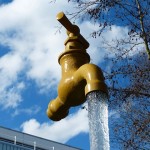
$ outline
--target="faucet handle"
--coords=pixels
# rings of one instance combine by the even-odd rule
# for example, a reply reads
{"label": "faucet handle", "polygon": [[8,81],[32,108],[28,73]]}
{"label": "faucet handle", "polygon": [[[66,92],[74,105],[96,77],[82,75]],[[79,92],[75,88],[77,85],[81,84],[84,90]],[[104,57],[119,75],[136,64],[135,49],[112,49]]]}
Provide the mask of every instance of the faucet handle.
{"label": "faucet handle", "polygon": [[89,44],[87,40],[80,34],[80,30],[78,26],[77,25],[73,25],[66,16],[63,12],[59,12],[61,13],[58,13],[56,19],[57,17],[57,19],[67,30],[67,34],[72,33],[78,36],[78,38],[84,46],[84,47],[86,50],[89,46]]}
{"label": "faucet handle", "polygon": [[80,30],[78,26],[72,24],[63,12],[61,12],[57,14],[57,20],[66,28],[68,32],[73,33],[76,35],[78,35],[80,32]]}

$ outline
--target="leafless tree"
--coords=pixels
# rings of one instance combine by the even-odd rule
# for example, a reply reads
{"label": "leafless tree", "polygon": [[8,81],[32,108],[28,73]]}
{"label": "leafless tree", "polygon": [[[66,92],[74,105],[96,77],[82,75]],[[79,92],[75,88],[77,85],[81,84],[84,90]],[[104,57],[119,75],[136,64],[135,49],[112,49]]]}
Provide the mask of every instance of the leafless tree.
{"label": "leafless tree", "polygon": [[67,0],[70,2],[76,3],[78,4],[76,8],[77,11],[69,13],[73,18],[81,18],[82,20],[87,19],[93,20],[95,22],[99,23],[100,29],[97,31],[93,32],[93,36],[100,36],[102,32],[105,28],[109,26],[111,29],[111,25],[116,24],[122,26],[128,26],[130,29],[129,34],[128,32],[130,40],[137,39],[142,39],[143,42],[140,44],[144,44],[147,53],[150,60],[150,4],[149,0],[129,0],[131,1],[125,0],[90,0],[92,1],[84,0]]}
{"label": "leafless tree", "polygon": [[[81,19],[82,21],[90,19],[95,23],[99,24],[99,30],[95,31],[91,34],[94,38],[103,38],[102,35],[103,31],[109,28],[111,30],[112,25],[116,25],[129,28],[128,36],[126,38],[112,41],[110,42],[105,39],[103,39],[104,45],[102,47],[108,49],[110,53],[114,53],[114,57],[110,57],[109,53],[105,56],[105,61],[112,66],[110,71],[104,69],[106,81],[108,85],[110,96],[110,109],[115,111],[119,115],[119,119],[111,117],[110,127],[114,130],[111,133],[112,140],[111,141],[120,143],[120,149],[130,150],[131,149],[137,150],[141,149],[144,150],[149,149],[149,131],[150,121],[149,117],[150,113],[150,51],[150,0],[90,0],[92,1],[84,0],[67,0],[77,4],[76,11],[67,13],[75,19]],[[134,53],[134,55],[130,54]]]}

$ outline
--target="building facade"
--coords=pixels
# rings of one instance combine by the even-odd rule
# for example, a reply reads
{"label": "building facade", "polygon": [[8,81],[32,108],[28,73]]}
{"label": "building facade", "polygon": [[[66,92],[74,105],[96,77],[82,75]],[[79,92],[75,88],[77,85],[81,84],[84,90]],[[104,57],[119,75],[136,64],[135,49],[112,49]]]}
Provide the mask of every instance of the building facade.
{"label": "building facade", "polygon": [[2,127],[0,127],[0,150],[79,150],[81,149],[77,148],[66,145],[60,143],[45,139],[31,135],[17,131],[9,129]]}

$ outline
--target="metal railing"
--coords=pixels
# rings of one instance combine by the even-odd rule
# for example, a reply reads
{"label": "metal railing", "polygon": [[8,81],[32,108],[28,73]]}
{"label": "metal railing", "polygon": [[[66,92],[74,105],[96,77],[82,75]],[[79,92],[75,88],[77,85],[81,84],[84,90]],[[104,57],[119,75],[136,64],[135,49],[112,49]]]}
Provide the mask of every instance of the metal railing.
{"label": "metal railing", "polygon": [[26,140],[22,138],[19,137],[18,139],[20,140],[17,140],[17,136],[16,135],[14,136],[3,134],[0,133],[0,141],[6,142],[12,144],[28,148],[35,150],[55,150],[54,146],[48,147],[43,144],[36,143],[38,142],[36,141],[32,141]]}

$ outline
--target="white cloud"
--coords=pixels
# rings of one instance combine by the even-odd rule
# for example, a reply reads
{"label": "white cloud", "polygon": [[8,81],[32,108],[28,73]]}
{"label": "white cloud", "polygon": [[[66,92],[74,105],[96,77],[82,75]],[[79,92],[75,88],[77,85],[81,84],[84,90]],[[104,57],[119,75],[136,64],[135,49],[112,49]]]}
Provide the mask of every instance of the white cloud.
{"label": "white cloud", "polygon": [[[24,72],[24,77],[30,80],[34,80],[40,89],[39,92],[45,92],[50,91],[50,88],[55,85],[59,81],[61,74],[60,67],[57,60],[59,55],[64,49],[64,43],[66,36],[65,29],[62,29],[62,34],[55,34],[57,29],[55,27],[60,25],[56,19],[56,15],[58,12],[68,10],[66,11],[72,10],[74,6],[66,1],[57,1],[51,4],[49,0],[32,0],[32,2],[29,0],[15,0],[8,4],[0,6],[0,18],[1,22],[0,27],[0,44],[10,47],[10,52],[0,57],[0,82],[1,86],[0,89],[0,93],[1,97],[0,102],[5,107],[6,103],[2,102],[2,98],[4,98],[14,93],[14,103],[13,107],[16,107],[22,99],[21,94],[22,90],[17,90],[16,85],[23,81],[18,80],[21,73]],[[103,60],[104,50],[98,50],[101,45],[101,40],[97,39],[88,38],[93,29],[98,29],[97,25],[93,26],[91,22],[84,22],[80,25],[81,29],[81,32],[86,39],[87,37],[90,43],[90,47],[88,51],[91,56],[92,62],[97,64]],[[117,35],[117,34],[121,35],[120,31],[121,26],[120,28],[114,28],[114,33],[110,36],[110,32],[105,32],[106,36],[110,38]],[[13,90],[8,90],[9,87],[10,89],[13,85]],[[9,106],[11,107],[11,105],[6,105]]]}
{"label": "white cloud", "polygon": [[7,55],[3,56],[0,60],[0,94],[0,105],[4,106],[4,108],[6,108],[10,107],[15,108],[22,100],[20,94],[25,87],[24,82],[17,82],[17,77],[22,69],[23,63],[21,59],[18,54],[14,53],[10,53]]}
{"label": "white cloud", "polygon": [[33,0],[31,5],[31,0],[15,0],[9,4],[0,6],[0,18],[1,22],[0,27],[0,44],[10,47],[10,52],[0,57],[0,85],[1,83],[0,92],[0,104],[4,106],[4,108],[12,107],[16,107],[20,103],[22,99],[21,94],[22,90],[18,90],[17,85],[21,83],[18,83],[24,81],[18,81],[20,73],[24,70],[24,75],[26,78],[35,80],[38,86],[42,89],[50,89],[51,85],[55,84],[60,76],[60,70],[59,66],[57,62],[57,58],[60,52],[59,52],[63,47],[63,43],[64,35],[55,35],[55,26],[57,21],[55,21],[56,12],[58,9],[59,4],[54,4],[55,8],[52,9],[52,6],[49,2],[49,0],[44,1],[40,0]]}
{"label": "white cloud", "polygon": [[42,108],[36,105],[34,106],[33,106],[29,108],[25,108],[19,109],[20,108],[15,109],[15,110],[12,114],[13,118],[14,117],[23,113],[24,114],[30,115],[34,115],[38,113],[41,109]]}
{"label": "white cloud", "polygon": [[9,108],[9,107],[13,108],[17,107],[22,100],[22,96],[21,98],[20,94],[24,88],[24,83],[22,82],[18,83],[14,83],[14,86],[10,87],[8,85],[8,87],[3,89],[3,86],[0,90],[0,105],[2,105],[4,109]]}
{"label": "white cloud", "polygon": [[120,115],[117,110],[112,110],[109,112],[109,116],[107,117],[111,118],[111,117],[116,119],[120,118]]}
{"label": "white cloud", "polygon": [[[113,47],[114,46],[114,42],[112,42],[113,40],[125,38],[128,36],[128,27],[122,27],[114,25],[112,25],[111,30],[108,28],[105,29],[102,33],[100,37],[94,38],[91,36],[90,35],[92,32],[97,31],[100,29],[98,24],[95,23],[95,24],[88,21],[84,22],[80,25],[81,29],[81,31],[84,35],[90,44],[90,46],[88,50],[86,51],[90,54],[91,60],[91,62],[97,64],[101,63],[104,59],[104,57],[107,51],[106,47],[108,47],[106,43],[105,44],[103,43],[104,39],[111,45],[111,43]],[[114,53],[113,53],[108,56],[113,57],[114,55]]]}
{"label": "white cloud", "polygon": [[23,132],[34,135],[49,139],[49,140],[53,140],[59,142],[64,143],[68,141],[70,139],[82,132],[87,133],[88,133],[88,122],[87,111],[85,110],[79,110],[78,112],[72,115],[71,115],[64,119],[58,122],[55,122],[52,124],[46,122],[41,124],[35,119],[31,119],[28,121],[24,122],[21,126]]}
{"label": "white cloud", "polygon": [[127,37],[129,29],[127,28],[129,27],[123,27],[114,25],[110,28],[112,29],[105,32],[104,33],[103,35],[105,39],[107,39],[108,42],[111,42],[113,38],[113,40],[119,39],[117,40]]}

